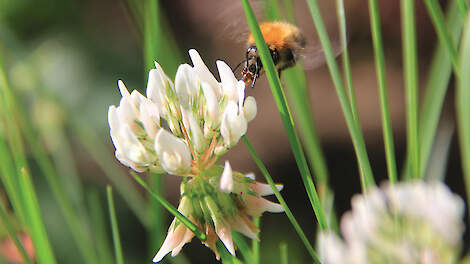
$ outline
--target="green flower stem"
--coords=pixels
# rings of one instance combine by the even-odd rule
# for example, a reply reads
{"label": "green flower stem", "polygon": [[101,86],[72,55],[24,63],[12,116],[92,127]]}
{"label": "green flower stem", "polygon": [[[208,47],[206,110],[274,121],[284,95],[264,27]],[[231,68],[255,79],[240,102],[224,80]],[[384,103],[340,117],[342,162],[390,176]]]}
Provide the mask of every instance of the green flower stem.
{"label": "green flower stem", "polygon": [[[259,264],[260,262],[260,242],[255,240],[252,240],[252,244],[253,260],[253,264]],[[260,218],[262,217],[256,217],[258,218],[254,218],[253,221],[256,227],[259,228],[260,228]]]}
{"label": "green flower stem", "polygon": [[124,264],[124,260],[123,255],[120,238],[118,225],[116,215],[113,197],[112,188],[112,187],[108,185],[106,191],[107,189],[107,196],[109,213],[112,231],[112,235],[114,244],[115,255],[116,261],[117,264]]}
{"label": "green flower stem", "polygon": [[401,0],[402,37],[405,84],[406,108],[407,130],[407,151],[410,158],[409,168],[411,173],[410,178],[421,178],[419,162],[418,131],[418,71],[417,58],[416,35],[415,20],[414,15],[415,11],[414,4],[414,0]]}
{"label": "green flower stem", "polygon": [[271,187],[275,195],[279,202],[282,206],[287,216],[300,238],[304,244],[315,263],[320,263],[318,257],[313,248],[299,224],[292,213],[284,199],[277,188],[269,173],[261,160],[251,144],[245,136],[241,136],[243,141],[247,147],[252,157],[255,162],[268,183]]}
{"label": "green flower stem", "polygon": [[14,229],[13,225],[10,220],[7,214],[6,209],[3,204],[4,203],[0,202],[0,217],[2,225],[1,226],[6,229],[10,238],[13,242],[18,251],[19,251],[24,262],[25,263],[31,264],[32,262],[28,255],[27,254]]}
{"label": "green flower stem", "polygon": [[250,248],[242,236],[236,232],[232,232],[232,236],[234,241],[237,246],[238,249],[241,253],[245,262],[253,264],[254,263],[253,259],[254,260],[253,254]]}
{"label": "green flower stem", "polygon": [[345,91],[344,86],[338,66],[335,60],[335,56],[320,12],[317,0],[307,0],[308,5],[321,43],[324,51],[326,59],[336,90],[341,106],[352,140],[358,160],[361,177],[361,182],[363,190],[367,190],[369,186],[374,186],[375,182],[373,176],[365,145],[364,139],[359,126],[354,120],[350,105]]}
{"label": "green flower stem", "polygon": [[377,0],[369,0],[369,9],[371,29],[373,39],[374,53],[378,86],[382,120],[383,133],[386,156],[388,176],[390,182],[393,183],[397,181],[397,169],[395,155],[392,126],[388,101],[388,95],[386,81],[385,61],[382,40],[379,9]]}
{"label": "green flower stem", "polygon": [[325,216],[308,167],[307,162],[298,137],[295,130],[293,120],[291,115],[277,74],[274,68],[274,65],[266,44],[260,31],[258,23],[248,0],[242,0],[242,4],[252,33],[261,58],[268,79],[277,105],[288,136],[291,147],[301,174],[302,179],[308,195],[311,204],[315,212],[320,228],[323,229],[327,228],[327,224]]}
{"label": "green flower stem", "polygon": [[[470,103],[470,75],[468,74],[470,71],[470,17],[468,15],[465,23],[460,53],[460,58],[459,65],[461,72],[460,77],[457,81],[456,100],[456,105],[459,137],[460,141],[461,161],[463,171],[467,197],[467,200],[470,200]],[[470,216],[470,208],[467,206],[469,214]]]}
{"label": "green flower stem", "polygon": [[283,264],[287,264],[289,263],[288,252],[288,247],[287,243],[283,242],[280,245],[280,263]]}
{"label": "green flower stem", "polygon": [[[424,175],[428,175],[426,172],[434,141],[438,124],[441,114],[442,106],[447,92],[452,71],[452,65],[449,56],[448,49],[444,47],[444,43],[440,41],[435,50],[426,82],[426,87],[421,109],[419,124],[420,156],[420,170]],[[462,32],[463,20],[459,13],[458,4],[458,0],[452,0],[449,4],[446,16],[446,25],[447,25],[454,43],[457,43]]]}
{"label": "green flower stem", "polygon": [[424,0],[425,3],[434,26],[440,42],[445,48],[451,61],[454,68],[454,72],[458,75],[459,71],[457,61],[457,49],[455,44],[448,29],[447,30],[446,24],[442,10],[439,3],[435,0]]}
{"label": "green flower stem", "polygon": [[201,230],[190,220],[181,213],[167,201],[162,197],[158,194],[153,191],[137,174],[131,171],[130,173],[137,182],[148,191],[151,196],[155,199],[167,210],[186,226],[189,229],[202,241],[205,241],[207,238],[205,233]]}

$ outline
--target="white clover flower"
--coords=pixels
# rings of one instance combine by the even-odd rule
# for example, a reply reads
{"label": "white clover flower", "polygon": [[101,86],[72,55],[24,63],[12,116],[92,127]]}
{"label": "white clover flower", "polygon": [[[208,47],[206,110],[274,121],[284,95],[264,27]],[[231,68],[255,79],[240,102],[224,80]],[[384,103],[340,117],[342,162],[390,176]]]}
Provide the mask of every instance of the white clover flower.
{"label": "white clover flower", "polygon": [[[248,97],[245,101],[245,84],[241,81],[237,81],[229,66],[224,61],[217,61],[221,82],[217,81],[207,68],[198,53],[194,50],[189,51],[194,67],[187,64],[180,65],[177,71],[174,85],[157,62],[156,69],[150,70],[147,87],[146,97],[136,91],[129,93],[123,82],[119,80],[119,87],[122,97],[118,107],[110,106],[108,113],[108,119],[111,130],[111,136],[116,149],[116,156],[120,162],[139,172],[149,170],[177,175],[189,174],[193,165],[204,166],[211,165],[230,148],[234,146],[247,131],[247,125],[256,115],[256,100],[252,97]],[[184,155],[182,150],[173,153],[178,155],[173,156],[162,150],[172,146],[164,142],[156,143],[155,138],[163,128],[172,134],[175,138],[165,135],[166,139],[172,138],[174,142],[180,142],[179,146],[186,145],[189,150]],[[181,141],[174,141],[177,137]],[[164,144],[159,148],[160,143]]]}
{"label": "white clover flower", "polygon": [[454,263],[457,259],[464,229],[463,217],[464,211],[464,205],[461,198],[451,193],[447,186],[439,182],[428,183],[421,181],[414,181],[385,186],[381,189],[370,190],[365,196],[359,195],[352,198],[352,210],[344,215],[341,221],[341,229],[344,241],[331,232],[322,232],[319,236],[319,252],[323,263],[329,264],[343,263],[347,264],[388,263],[443,263]]}
{"label": "white clover flower", "polygon": [[[258,231],[251,218],[260,216],[263,212],[283,212],[281,205],[267,200],[261,196],[274,194],[268,185],[254,181],[254,175],[245,175],[233,170],[227,160],[224,167],[216,164],[217,160],[240,140],[247,130],[247,125],[257,114],[256,100],[252,97],[245,98],[245,83],[237,80],[229,66],[224,61],[217,61],[220,82],[214,77],[195,50],[189,51],[193,66],[185,64],[178,66],[174,85],[157,62],[149,74],[146,97],[134,90],[131,94],[120,80],[119,87],[122,97],[118,107],[110,106],[108,113],[111,137],[116,150],[115,155],[120,162],[138,172],[151,171],[185,177],[181,186],[181,200],[178,210],[206,233],[208,239],[203,243],[213,250],[219,259],[219,254],[216,248],[216,241],[220,238],[231,254],[235,255],[235,247],[232,237],[233,229],[253,239],[258,239],[256,235]],[[173,256],[177,255],[185,244],[193,239],[194,234],[175,218],[168,231],[168,235],[153,261],[158,262],[171,251]],[[280,191],[282,185],[276,185]]]}

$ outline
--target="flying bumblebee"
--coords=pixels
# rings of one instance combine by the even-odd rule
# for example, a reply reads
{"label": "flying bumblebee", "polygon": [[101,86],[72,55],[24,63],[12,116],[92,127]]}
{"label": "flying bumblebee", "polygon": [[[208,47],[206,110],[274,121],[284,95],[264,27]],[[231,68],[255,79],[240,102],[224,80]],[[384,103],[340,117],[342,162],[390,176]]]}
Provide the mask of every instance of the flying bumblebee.
{"label": "flying bumblebee", "polygon": [[[279,76],[281,75],[281,71],[295,65],[305,47],[306,43],[305,37],[298,27],[286,22],[265,22],[260,25],[260,30],[269,49],[274,63]],[[245,63],[241,78],[247,86],[251,82],[251,87],[253,88],[258,77],[264,73],[263,66],[252,34],[250,34],[247,43],[248,48],[247,48],[245,60],[240,63],[237,68],[244,62]]]}

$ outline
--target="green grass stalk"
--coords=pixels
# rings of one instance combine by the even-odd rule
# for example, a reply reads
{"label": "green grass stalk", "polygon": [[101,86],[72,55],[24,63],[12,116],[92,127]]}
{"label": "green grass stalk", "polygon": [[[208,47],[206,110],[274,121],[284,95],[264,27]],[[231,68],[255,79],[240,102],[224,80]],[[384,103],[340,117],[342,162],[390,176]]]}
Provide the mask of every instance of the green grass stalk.
{"label": "green grass stalk", "polygon": [[115,256],[116,262],[118,264],[124,264],[123,252],[122,251],[121,243],[116,215],[113,197],[112,191],[112,187],[108,185],[106,189],[107,193],[108,206],[110,219],[111,226],[112,230],[112,234],[114,245]]}

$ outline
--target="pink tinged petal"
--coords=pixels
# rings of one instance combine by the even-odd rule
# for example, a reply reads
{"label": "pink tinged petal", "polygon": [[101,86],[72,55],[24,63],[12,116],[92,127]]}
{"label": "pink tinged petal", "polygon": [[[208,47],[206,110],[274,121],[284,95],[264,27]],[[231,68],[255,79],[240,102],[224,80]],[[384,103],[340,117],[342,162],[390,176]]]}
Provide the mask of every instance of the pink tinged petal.
{"label": "pink tinged petal", "polygon": [[122,96],[123,97],[130,96],[130,94],[128,90],[122,80],[118,80],[118,87]]}
{"label": "pink tinged petal", "polygon": [[234,182],[233,181],[232,170],[230,165],[228,161],[225,161],[225,166],[222,174],[220,180],[220,189],[222,192],[229,193],[233,191]]}
{"label": "pink tinged petal", "polygon": [[220,85],[209,70],[201,58],[199,54],[196,50],[192,49],[190,51],[189,49],[189,54],[193,63],[195,72],[198,76],[200,78],[201,82],[207,82],[217,97],[218,98],[220,98]]}
{"label": "pink tinged petal", "polygon": [[192,101],[196,99],[198,93],[198,89],[199,89],[195,74],[193,69],[190,65],[186,64],[181,64],[178,68],[175,79],[175,87],[178,98],[181,104],[185,107],[189,106]]}
{"label": "pink tinged petal", "polygon": [[255,233],[254,231],[258,232],[258,230],[252,230],[249,225],[245,222],[245,220],[238,216],[231,221],[231,227],[236,231],[254,240],[259,241],[259,239]]}
{"label": "pink tinged petal", "polygon": [[232,237],[232,229],[229,227],[231,226],[223,225],[220,224],[216,226],[216,231],[217,235],[223,243],[229,252],[234,256],[235,256],[235,250]]}
{"label": "pink tinged petal", "polygon": [[170,252],[174,250],[183,240],[187,229],[184,225],[180,223],[176,228],[176,229],[173,228],[173,224],[171,225],[166,238],[162,246],[155,256],[153,260],[154,263],[161,261],[163,258],[165,256]]}
{"label": "pink tinged petal", "polygon": [[255,118],[257,113],[257,106],[255,98],[251,96],[250,96],[246,98],[243,107],[243,113],[247,121],[249,122]]}
{"label": "pink tinged petal", "polygon": [[155,139],[155,149],[158,157],[164,170],[170,174],[177,175],[181,175],[186,173],[190,170],[191,162],[191,154],[188,146],[185,141],[184,141],[163,129],[160,129]]}
{"label": "pink tinged petal", "polygon": [[274,213],[277,213],[284,212],[284,210],[281,205],[270,201],[263,198],[255,197],[256,196],[247,195],[246,198],[246,213],[250,215],[255,217],[259,217],[262,213],[266,211]]}
{"label": "pink tinged petal", "polygon": [[[186,231],[182,240],[181,243],[174,248],[171,255],[173,257],[177,255],[181,250],[186,243],[190,242],[195,235],[192,231],[186,228]],[[182,225],[184,224],[179,224]]]}
{"label": "pink tinged petal", "polygon": [[[255,184],[251,184],[250,183],[249,188],[261,196],[265,196],[274,194],[274,193],[270,185],[268,184],[264,184],[257,182]],[[283,189],[283,185],[281,184],[275,184],[276,188],[280,191]]]}
{"label": "pink tinged petal", "polygon": [[234,75],[231,68],[223,61],[217,61],[216,63],[221,81],[223,93],[226,98],[231,101],[237,102],[239,98],[238,97],[237,84],[237,80]]}

